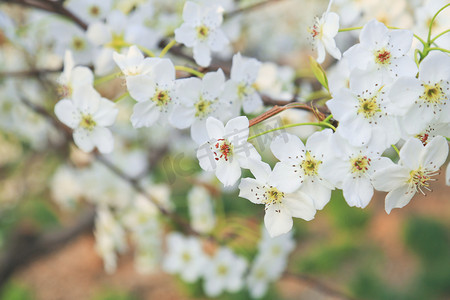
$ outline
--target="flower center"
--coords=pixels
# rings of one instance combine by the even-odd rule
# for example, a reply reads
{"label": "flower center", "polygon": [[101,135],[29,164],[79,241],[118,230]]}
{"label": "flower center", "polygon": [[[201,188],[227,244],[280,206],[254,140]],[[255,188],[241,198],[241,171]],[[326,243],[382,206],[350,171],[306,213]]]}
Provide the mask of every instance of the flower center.
{"label": "flower center", "polygon": [[281,204],[285,194],[277,189],[277,188],[271,186],[265,191],[264,196],[265,200],[262,202],[265,203],[266,205],[275,204]]}
{"label": "flower center", "polygon": [[215,102],[206,100],[202,97],[200,97],[199,101],[197,101],[194,105],[194,106],[196,110],[195,117],[202,119],[203,118],[207,116],[213,109],[212,104]]}
{"label": "flower center", "polygon": [[60,98],[69,98],[72,94],[72,90],[71,86],[63,84],[64,85],[59,85],[57,88],[57,93]]}
{"label": "flower center", "polygon": [[374,54],[376,63],[382,65],[386,65],[390,63],[391,55],[391,53],[387,50],[384,48],[382,49],[376,50]]}
{"label": "flower center", "polygon": [[90,7],[89,10],[89,14],[94,17],[97,17],[100,13],[100,8],[98,6],[94,5]]}
{"label": "flower center", "polygon": [[435,83],[437,84],[431,85],[424,84],[424,92],[422,96],[420,97],[425,101],[429,103],[429,104],[438,105],[442,104],[445,98],[445,95],[442,88],[439,83]]}
{"label": "flower center", "polygon": [[201,26],[196,27],[197,34],[197,38],[200,40],[204,40],[208,37],[209,33],[209,29],[208,27],[204,25],[199,25]]}
{"label": "flower center", "polygon": [[245,98],[249,95],[253,93],[255,88],[254,86],[250,86],[243,82],[239,84],[237,88],[237,94],[239,99],[241,100]]}
{"label": "flower center", "polygon": [[368,169],[370,165],[371,161],[371,159],[366,156],[361,156],[363,155],[352,158],[350,161],[351,165],[351,171],[352,173],[360,175],[365,173]]}
{"label": "flower center", "polygon": [[218,266],[217,269],[217,273],[222,276],[225,276],[228,272],[228,267],[225,265],[222,264]]}
{"label": "flower center", "polygon": [[317,17],[316,16],[315,21],[313,26],[309,28],[309,30],[313,39],[316,39],[318,37],[320,38],[322,30],[320,23],[320,19]]}
{"label": "flower center", "polygon": [[215,160],[218,161],[219,159],[223,159],[228,162],[229,158],[233,155],[233,145],[225,139],[219,139],[216,143],[213,148],[213,152],[215,157]]}
{"label": "flower center", "polygon": [[72,40],[72,48],[75,50],[80,51],[84,49],[85,47],[85,43],[83,39],[79,37],[74,37]]}
{"label": "flower center", "polygon": [[150,99],[155,102],[157,106],[161,107],[166,106],[170,103],[171,99],[169,92],[165,90],[161,90],[157,89],[155,95]]}
{"label": "flower center", "polygon": [[376,96],[369,98],[359,98],[359,107],[357,111],[357,114],[361,114],[366,118],[368,119],[374,117],[374,116],[377,112],[381,112],[380,106],[378,105]]}
{"label": "flower center", "polygon": [[191,256],[190,253],[187,252],[183,252],[182,257],[183,262],[187,263],[191,260]]}
{"label": "flower center", "polygon": [[411,185],[409,186],[414,186],[416,192],[419,191],[424,195],[425,195],[424,189],[431,192],[429,180],[430,181],[435,181],[437,180],[430,177],[437,175],[440,172],[433,172],[426,170],[421,167],[418,169],[414,170],[410,172],[410,176],[407,182]]}
{"label": "flower center", "polygon": [[124,39],[124,35],[122,34],[112,33],[112,37],[111,41],[107,44],[104,46],[111,48],[112,48],[118,52],[125,46],[127,45],[127,44]]}
{"label": "flower center", "polygon": [[96,124],[96,123],[93,118],[92,115],[88,114],[84,115],[83,113],[81,119],[79,126],[90,131],[91,131],[95,128]]}
{"label": "flower center", "polygon": [[304,160],[300,165],[300,166],[303,170],[305,175],[308,176],[313,176],[318,175],[318,169],[322,161],[318,160],[316,160],[314,156],[313,156],[308,152],[306,152],[306,156]]}

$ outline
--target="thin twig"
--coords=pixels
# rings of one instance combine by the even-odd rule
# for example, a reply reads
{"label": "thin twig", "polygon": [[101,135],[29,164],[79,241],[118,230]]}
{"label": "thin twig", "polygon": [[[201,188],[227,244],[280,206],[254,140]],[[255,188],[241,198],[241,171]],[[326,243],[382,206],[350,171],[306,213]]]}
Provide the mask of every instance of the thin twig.
{"label": "thin twig", "polygon": [[0,72],[0,78],[22,77],[39,76],[49,74],[62,72],[62,68],[57,68],[59,69],[34,69],[28,70],[14,71]]}
{"label": "thin twig", "polygon": [[250,5],[247,6],[224,14],[224,18],[230,18],[240,14],[252,11],[263,7],[269,4],[278,3],[276,2],[280,2],[283,0],[268,0],[264,1],[258,2],[257,3]]}
{"label": "thin twig", "polygon": [[285,272],[283,277],[288,278],[290,278],[300,280],[310,286],[315,290],[319,291],[329,296],[335,297],[339,299],[348,300],[357,300],[357,299],[349,295],[344,292],[337,289],[326,284],[321,281],[303,274],[296,274],[288,272]]}

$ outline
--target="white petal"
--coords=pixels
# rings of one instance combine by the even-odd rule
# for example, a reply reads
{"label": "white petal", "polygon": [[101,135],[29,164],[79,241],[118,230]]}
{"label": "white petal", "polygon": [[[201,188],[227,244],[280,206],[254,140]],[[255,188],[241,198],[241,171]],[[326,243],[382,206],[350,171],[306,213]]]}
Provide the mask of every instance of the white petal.
{"label": "white petal", "polygon": [[101,98],[99,102],[99,106],[98,110],[93,116],[93,118],[97,125],[102,127],[111,126],[115,121],[119,111],[116,107],[115,103],[112,102],[105,98]]}
{"label": "white petal", "polygon": [[389,98],[395,106],[399,114],[405,114],[408,110],[414,103],[419,97],[423,91],[423,87],[421,87],[419,80],[414,77],[402,77],[397,80],[392,86],[389,92]]}
{"label": "white petal", "polygon": [[259,111],[263,108],[263,102],[260,96],[257,92],[254,92],[254,93],[248,96],[244,99],[243,106],[244,113],[248,114],[255,113]]}
{"label": "white petal", "polygon": [[260,160],[256,160],[252,159],[253,160],[249,160],[249,168],[253,175],[260,184],[263,185],[267,183],[271,174],[271,170],[269,164],[266,163]]}
{"label": "white petal", "polygon": [[400,157],[401,163],[411,170],[415,170],[415,169],[419,168],[420,164],[420,154],[421,154],[424,147],[422,143],[419,139],[413,138],[409,138],[400,150]]}
{"label": "white petal", "polygon": [[196,38],[196,34],[197,34],[195,29],[192,25],[188,24],[183,24],[183,25],[175,30],[175,39],[178,43],[182,43],[183,44],[187,47],[194,47],[195,43],[197,42]]}
{"label": "white petal", "polygon": [[131,117],[131,121],[134,128],[149,127],[153,125],[159,118],[160,113],[159,109],[154,102],[150,101],[140,102],[135,104],[133,109],[133,113]]}
{"label": "white petal", "polygon": [[381,47],[385,45],[388,41],[389,37],[389,31],[386,26],[382,23],[375,20],[372,20],[366,24],[361,31],[360,36],[360,40],[361,44],[370,49],[377,47]]}
{"label": "white petal", "polygon": [[331,38],[335,36],[338,32],[339,28],[339,15],[333,12],[329,12],[331,13],[326,14],[322,30],[324,35]]}
{"label": "white petal", "polygon": [[101,153],[110,153],[113,151],[114,145],[114,139],[112,134],[110,130],[106,128],[102,127],[96,126],[92,132],[91,137],[92,140],[95,144],[98,149]]}
{"label": "white petal", "polygon": [[187,128],[192,125],[195,119],[195,108],[193,107],[186,107],[182,105],[176,105],[173,110],[169,117],[169,122],[175,127],[179,129],[183,129]]}
{"label": "white petal", "polygon": [[381,169],[375,170],[375,171],[372,177],[372,182],[376,190],[389,192],[397,188],[405,183],[409,177],[409,170],[401,166],[391,163],[391,166]]}
{"label": "white petal", "polygon": [[349,176],[344,180],[343,187],[343,191],[344,197],[347,202],[351,207],[355,206],[361,208],[365,208],[368,204],[372,197],[374,192],[373,187],[370,181],[367,177],[359,177],[353,178]]}
{"label": "white petal", "polygon": [[211,61],[211,57],[210,50],[207,44],[203,42],[202,42],[195,44],[193,48],[194,60],[195,58],[196,63],[203,67],[207,67],[210,65]]}
{"label": "white petal", "polygon": [[207,143],[203,143],[205,144],[200,145],[197,151],[197,157],[199,161],[199,164],[202,169],[206,171],[212,171],[216,169],[217,164],[209,144]]}
{"label": "white petal", "polygon": [[183,11],[183,20],[188,23],[195,24],[200,20],[201,11],[201,7],[196,3],[189,1],[187,1],[184,6]]}
{"label": "white petal", "polygon": [[317,179],[313,181],[315,182],[311,182],[311,180],[304,181],[301,187],[300,186],[300,191],[304,193],[313,199],[315,208],[319,210],[323,209],[326,204],[330,201],[331,195],[331,189],[327,187],[320,183],[318,179]]}
{"label": "white petal", "polygon": [[229,120],[225,126],[225,135],[229,140],[231,142],[235,145],[238,145],[246,143],[249,133],[249,121],[247,117],[245,116],[240,116]]}
{"label": "white petal", "polygon": [[385,209],[388,214],[390,214],[391,210],[394,208],[401,208],[408,204],[414,195],[415,194],[415,190],[414,189],[410,189],[408,185],[403,185],[395,189],[387,194],[385,202]]}
{"label": "white petal", "polygon": [[290,193],[295,191],[301,186],[303,179],[302,174],[299,170],[299,167],[293,167],[292,163],[286,161],[282,161],[277,163],[274,168],[271,178],[271,183],[275,186],[282,191],[286,193]]}
{"label": "white petal", "polygon": [[288,232],[292,229],[293,223],[292,217],[289,213],[288,210],[281,205],[277,204],[273,204],[268,206],[264,219],[265,226],[269,234],[272,238]]}
{"label": "white petal", "polygon": [[209,117],[206,121],[206,127],[208,134],[209,139],[212,139],[217,140],[225,137],[226,131],[222,122],[217,119],[213,117]]}
{"label": "white petal", "polygon": [[211,50],[217,52],[223,50],[229,43],[229,42],[222,30],[218,29],[217,29],[210,33],[208,40],[208,44]]}
{"label": "white petal", "polygon": [[91,138],[91,132],[83,128],[76,128],[73,133],[74,142],[79,148],[85,152],[91,152],[94,148],[94,144]]}
{"label": "white petal", "polygon": [[443,165],[447,158],[449,151],[449,147],[446,138],[441,136],[437,136],[430,141],[425,147],[421,160],[424,166],[427,170],[436,171]]}
{"label": "white petal", "polygon": [[428,55],[422,62],[419,68],[419,79],[425,82],[436,83],[442,80],[446,81],[450,81],[450,58],[448,54],[443,53],[439,51],[431,51]]}
{"label": "white petal", "polygon": [[206,124],[206,120],[202,120],[196,119],[191,126],[191,131],[190,129],[191,134],[191,138],[199,145],[209,140]]}
{"label": "white petal", "polygon": [[161,59],[153,68],[155,76],[155,81],[160,84],[161,83],[165,84],[173,82],[175,79],[175,69],[173,64],[171,60],[169,59]]}
{"label": "white petal", "polygon": [[78,88],[73,91],[73,102],[80,112],[87,114],[91,114],[95,113],[98,109],[100,102],[100,98],[101,98],[99,94],[93,87],[89,85],[85,85]]}
{"label": "white petal", "polygon": [[225,81],[225,76],[222,70],[220,68],[218,71],[214,72],[210,72],[206,73],[202,80],[202,93],[205,99],[212,100],[218,98],[222,91],[224,87]]}
{"label": "white petal", "polygon": [[303,220],[309,221],[313,219],[316,212],[313,201],[310,197],[305,194],[301,192],[296,192],[298,193],[287,194],[283,200],[283,204],[288,208],[290,213],[293,217],[300,218],[305,219]]}
{"label": "white petal", "polygon": [[392,53],[394,57],[397,57],[407,54],[409,50],[411,47],[413,37],[413,33],[411,31],[407,30],[392,30],[389,35],[390,39],[389,43],[392,45],[391,52]]}
{"label": "white petal", "polygon": [[305,147],[302,141],[298,137],[288,133],[284,133],[281,135],[276,137],[272,142],[270,146],[271,150],[275,157],[281,161],[292,160],[298,161],[304,157],[305,153]]}
{"label": "white petal", "polygon": [[241,175],[241,170],[237,160],[233,159],[232,159],[227,162],[222,160],[217,161],[216,175],[220,182],[221,181],[224,185],[225,186],[231,186],[235,184],[237,182]]}
{"label": "white petal", "polygon": [[101,22],[97,22],[89,25],[88,29],[86,33],[86,34],[88,38],[93,44],[98,46],[101,45],[108,43],[112,38],[110,30],[105,23]]}
{"label": "white petal", "polygon": [[128,91],[129,91],[132,98],[139,102],[145,101],[150,99],[154,95],[155,91],[155,82],[147,75],[138,75],[136,76],[130,76],[126,78]]}
{"label": "white petal", "polygon": [[263,195],[264,192],[260,183],[258,183],[255,179],[249,178],[243,178],[240,183],[239,186],[239,197],[245,198],[252,202],[256,204],[260,204],[262,203]]}
{"label": "white petal", "polygon": [[93,85],[94,77],[93,73],[90,69],[86,67],[78,66],[73,69],[72,74],[71,82],[74,89],[76,89],[81,86],[86,85]]}
{"label": "white petal", "polygon": [[80,122],[80,113],[74,105],[72,101],[67,99],[61,99],[55,106],[55,114],[61,122],[73,129],[77,127]]}

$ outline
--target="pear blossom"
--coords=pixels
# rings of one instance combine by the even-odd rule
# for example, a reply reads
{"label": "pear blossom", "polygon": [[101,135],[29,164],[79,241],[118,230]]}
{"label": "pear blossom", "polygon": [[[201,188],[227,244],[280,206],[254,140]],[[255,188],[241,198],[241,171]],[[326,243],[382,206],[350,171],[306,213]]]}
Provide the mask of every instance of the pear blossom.
{"label": "pear blossom", "polygon": [[[159,58],[144,58],[144,56],[137,46],[133,44],[128,50],[126,54],[121,54],[117,52],[113,52],[113,58],[115,62],[119,67],[125,76],[128,82],[129,77],[149,74],[153,69],[154,65],[161,61]],[[127,81],[127,87],[128,83]]]}
{"label": "pear blossom", "polygon": [[173,274],[179,274],[184,281],[192,283],[196,281],[199,277],[203,275],[204,271],[208,264],[208,258],[203,252],[200,240],[194,237],[186,237],[176,232],[172,232],[167,238],[168,252],[163,261],[162,267],[167,272]]}
{"label": "pear blossom", "polygon": [[278,260],[272,261],[266,256],[262,255],[258,255],[254,260],[251,265],[249,273],[246,279],[246,283],[248,287],[250,294],[252,298],[260,298],[265,295],[268,289],[270,283],[278,279],[284,270],[286,266],[286,260]]}
{"label": "pear blossom", "polygon": [[397,116],[400,112],[396,110],[387,95],[388,90],[373,73],[366,73],[359,70],[352,71],[350,79],[350,88],[343,88],[333,95],[333,99],[329,100],[326,104],[332,113],[334,118],[339,121],[339,129],[337,133],[348,140],[351,145],[358,147],[362,145],[383,150],[396,143],[400,138],[401,133]]}
{"label": "pear blossom", "polygon": [[380,81],[384,84],[403,76],[408,76],[417,72],[417,67],[413,59],[407,55],[412,43],[413,33],[408,30],[390,30],[382,23],[375,20],[370,20],[362,29],[360,35],[360,43],[353,46],[342,55],[348,59],[350,69],[353,70],[357,68],[368,72],[375,71]]}
{"label": "pear blossom", "polygon": [[389,214],[393,208],[401,208],[408,204],[413,197],[418,192],[424,194],[428,191],[431,191],[430,184],[437,179],[431,178],[438,174],[439,168],[445,163],[449,151],[447,142],[445,138],[441,136],[437,136],[425,146],[417,138],[410,138],[403,146],[400,151],[400,159],[398,164],[391,163],[386,167],[375,171],[373,178],[374,187],[378,190],[389,192],[386,197],[385,210]]}
{"label": "pear blossom", "polygon": [[260,161],[252,161],[250,164],[250,169],[255,177],[255,179],[249,178],[243,178],[239,186],[240,191],[239,196],[247,199],[256,204],[264,204],[266,213],[264,219],[265,226],[270,236],[275,237],[288,232],[292,229],[293,223],[292,217],[301,218],[308,221],[313,219],[316,211],[313,201],[309,196],[304,193],[299,191],[293,192],[288,192],[280,186],[282,185],[275,183],[283,180],[279,178],[275,178],[280,175],[272,172],[269,165]]}
{"label": "pear blossom", "polygon": [[230,80],[227,81],[224,89],[223,98],[227,101],[231,103],[233,116],[236,116],[240,114],[241,107],[243,107],[244,113],[248,114],[257,112],[262,109],[263,103],[261,98],[256,89],[256,82],[261,64],[257,59],[242,57],[240,53],[238,53],[233,56]]}
{"label": "pear blossom", "polygon": [[253,145],[247,142],[249,131],[249,122],[247,117],[243,116],[232,119],[224,126],[222,122],[210,116],[206,121],[206,128],[208,132],[209,140],[200,146],[197,152],[197,156],[201,168],[206,171],[214,171],[218,179],[226,186],[232,186],[237,182],[241,175],[241,168],[249,168],[249,159],[260,160],[261,158]]}
{"label": "pear blossom", "polygon": [[214,227],[216,222],[212,204],[212,200],[210,195],[207,189],[200,185],[198,186],[194,186],[189,192],[187,197],[188,199],[189,211],[191,223],[192,228],[198,232],[203,233],[207,233],[211,232]]}
{"label": "pear blossom", "polygon": [[222,121],[227,121],[232,116],[227,109],[227,105],[221,96],[225,81],[225,75],[220,68],[217,72],[208,72],[202,79],[196,78],[190,78],[177,80],[178,98],[179,98],[171,116],[169,118],[170,123],[177,128],[182,129],[190,127],[191,137],[198,144],[202,144],[209,139],[206,128],[206,120],[210,117],[218,118]]}
{"label": "pear blossom", "polygon": [[389,96],[396,108],[400,111],[406,112],[401,120],[403,129],[409,134],[416,134],[425,129],[430,122],[446,123],[450,122],[450,55],[441,52],[433,51],[422,61],[419,67],[419,75],[417,79],[413,73],[408,77],[404,77],[397,80],[393,85],[390,91]]}
{"label": "pear blossom", "polygon": [[114,122],[119,111],[112,102],[105,98],[102,98],[98,92],[90,85],[85,85],[78,88],[73,91],[73,95],[71,99],[65,98],[59,101],[55,106],[55,113],[58,119],[73,130],[73,136],[75,144],[81,149],[86,152],[91,152],[96,146],[101,153],[108,153],[113,150],[114,142],[112,134],[110,130],[105,127],[111,126]]}
{"label": "pear blossom", "polygon": [[114,272],[117,266],[117,252],[125,252],[127,244],[126,246],[125,232],[121,225],[109,209],[105,207],[100,207],[97,211],[97,215],[95,223],[95,229],[94,233],[96,240],[96,250],[102,258],[104,263],[105,272],[110,273]]}
{"label": "pear blossom", "polygon": [[343,138],[338,134],[334,134],[331,139],[331,144],[334,151],[334,157],[324,163],[324,172],[326,179],[338,188],[342,189],[344,197],[349,205],[364,208],[367,206],[373,196],[374,190],[372,182],[372,177],[375,171],[390,166],[391,160],[385,157],[381,157],[381,152],[367,147],[357,147],[350,145],[348,141]]}
{"label": "pear blossom", "polygon": [[157,63],[150,60],[148,65],[151,70],[151,74],[147,75],[128,76],[127,81],[127,86],[130,93],[131,97],[138,101],[134,106],[131,121],[134,128],[149,127],[161,120],[168,117],[172,112],[173,107],[177,97],[176,93],[175,74],[175,69],[170,59],[158,59]]}
{"label": "pear blossom", "polygon": [[193,2],[187,1],[185,4],[183,11],[183,19],[184,23],[180,27],[175,30],[175,40],[178,42],[183,44],[187,47],[193,47],[193,54],[196,63],[203,67],[209,67],[211,60],[211,51],[217,52],[222,50],[229,42],[227,38],[221,29],[220,26],[223,20],[223,7],[208,3],[206,7]]}
{"label": "pear blossom", "polygon": [[315,22],[311,29],[310,29],[312,37],[318,52],[317,63],[323,63],[325,59],[325,50],[333,57],[339,60],[341,57],[341,53],[339,49],[336,45],[334,38],[337,34],[339,29],[339,15],[333,12],[329,12],[333,1],[331,0],[326,11],[319,20],[316,16]]}
{"label": "pear blossom", "polygon": [[289,193],[294,192],[298,190],[312,199],[316,209],[321,210],[329,202],[334,185],[329,182],[325,179],[323,166],[330,156],[330,139],[333,132],[329,129],[324,130],[313,134],[307,140],[306,145],[297,137],[287,133],[275,138],[271,144],[271,150],[275,157],[280,160],[275,166],[273,172],[273,184],[278,186],[283,191]]}
{"label": "pear blossom", "polygon": [[114,51],[120,51],[132,44],[137,44],[149,49],[153,49],[156,47],[159,40],[159,35],[149,28],[143,26],[143,25],[134,23],[130,18],[119,11],[113,9],[107,16],[105,22],[99,21],[90,24],[86,33],[88,38],[94,45],[98,47],[95,55],[94,62],[95,73],[101,76],[105,75],[113,71],[114,67],[113,55]]}
{"label": "pear blossom", "polygon": [[204,280],[204,290],[207,296],[211,297],[215,297],[219,295],[224,291],[232,292],[236,292],[242,288],[244,282],[243,275],[247,268],[247,263],[245,259],[235,254],[228,248],[224,247],[220,247],[216,252],[212,258],[210,258],[205,267],[203,276]]}
{"label": "pear blossom", "polygon": [[75,12],[77,16],[81,18],[84,21],[90,23],[101,20],[106,17],[106,16],[110,11],[112,7],[113,1],[111,0],[104,0],[100,1],[94,0],[72,0],[64,2],[64,5],[71,11]]}
{"label": "pear blossom", "polygon": [[93,85],[94,77],[92,71],[88,68],[83,66],[79,66],[75,67],[75,63],[71,51],[67,50],[64,57],[64,68],[62,73],[58,79],[59,87],[58,86],[59,95],[63,98],[71,98],[74,89],[78,89],[85,85]]}

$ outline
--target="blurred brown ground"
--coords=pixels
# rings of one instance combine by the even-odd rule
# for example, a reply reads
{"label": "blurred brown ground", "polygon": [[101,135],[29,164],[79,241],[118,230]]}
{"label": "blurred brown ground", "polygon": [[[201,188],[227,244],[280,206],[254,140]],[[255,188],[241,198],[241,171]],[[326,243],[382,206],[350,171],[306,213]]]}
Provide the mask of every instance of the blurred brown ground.
{"label": "blurred brown ground", "polygon": [[[131,255],[120,256],[118,270],[112,275],[105,274],[101,260],[94,250],[94,239],[92,235],[84,235],[56,253],[38,260],[25,269],[16,274],[14,279],[28,286],[33,292],[36,300],[55,300],[60,299],[69,300],[90,299],[100,291],[110,288],[129,292],[138,299],[159,299],[164,300],[187,299],[180,287],[171,276],[160,272],[150,275],[139,275],[134,269]],[[435,218],[443,222],[446,226],[450,225],[450,199],[449,188],[445,186],[444,174],[440,174],[438,181],[433,186],[434,191],[426,196],[416,195],[410,203],[404,209],[394,209],[389,216],[384,212],[384,201],[385,193],[376,193],[368,207],[372,214],[366,231],[370,240],[379,246],[385,257],[383,261],[384,278],[393,285],[402,286],[416,274],[418,266],[418,261],[411,251],[406,248],[402,239],[401,232],[405,220],[413,215],[427,216]],[[291,277],[286,277],[278,282],[278,289],[284,299],[339,299],[331,297],[316,287],[302,280]],[[349,280],[347,266],[332,274],[318,279],[328,285],[343,291]],[[315,219],[311,221],[308,228],[315,234],[322,235],[332,234],[333,229],[324,212],[318,212]],[[308,242],[298,241],[299,251],[309,248]]]}

